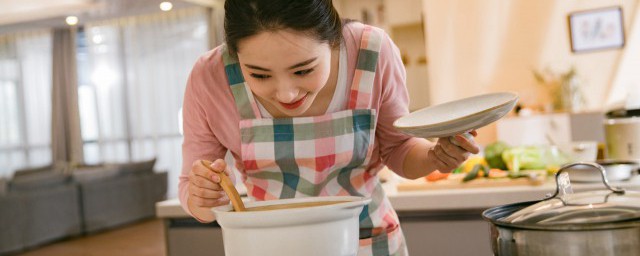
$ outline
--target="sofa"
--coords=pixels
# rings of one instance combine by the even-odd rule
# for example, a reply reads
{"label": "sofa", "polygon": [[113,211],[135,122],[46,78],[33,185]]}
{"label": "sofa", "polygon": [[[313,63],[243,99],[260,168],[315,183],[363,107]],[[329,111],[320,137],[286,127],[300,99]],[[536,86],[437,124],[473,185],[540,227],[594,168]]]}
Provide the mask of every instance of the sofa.
{"label": "sofa", "polygon": [[25,225],[26,221],[26,217],[20,213],[23,212],[21,203],[18,196],[14,195],[8,195],[7,187],[8,179],[0,179],[0,255],[6,253],[21,250],[24,246],[23,240],[21,235],[15,235],[18,234],[22,234],[22,229]]}
{"label": "sofa", "polygon": [[84,167],[79,168],[73,172],[74,178],[78,184],[81,196],[80,203],[83,219],[83,231],[88,234],[155,216],[155,203],[166,199],[167,183],[168,176],[166,172],[154,172],[153,167],[156,160],[152,159],[145,161],[131,163]]}
{"label": "sofa", "polygon": [[167,188],[167,172],[154,172],[155,159],[129,163],[66,167],[57,167],[51,166],[20,170],[16,171],[11,179],[0,179],[0,255],[17,252],[69,237],[91,234],[155,216],[155,203],[165,199]]}
{"label": "sofa", "polygon": [[0,253],[8,252],[35,247],[66,237],[70,237],[80,235],[82,231],[80,208],[78,203],[79,199],[79,191],[71,176],[53,168],[48,170],[44,169],[36,171],[32,170],[16,172],[13,178],[7,182],[5,194],[0,197],[0,228],[1,232]]}

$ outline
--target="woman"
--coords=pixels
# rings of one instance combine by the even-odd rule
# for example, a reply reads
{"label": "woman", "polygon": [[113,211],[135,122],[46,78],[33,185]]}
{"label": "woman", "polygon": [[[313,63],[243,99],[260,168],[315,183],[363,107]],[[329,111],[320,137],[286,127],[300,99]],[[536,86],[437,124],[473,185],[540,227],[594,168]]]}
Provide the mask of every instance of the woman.
{"label": "woman", "polygon": [[[343,22],[329,0],[286,1],[282,0],[226,0],[225,5],[225,23],[226,43],[205,54],[195,64],[186,89],[183,108],[184,124],[183,169],[180,178],[180,199],[185,210],[202,222],[212,222],[211,207],[228,204],[228,198],[220,187],[218,173],[228,170],[224,158],[226,152],[231,151],[250,196],[256,201],[300,197],[349,195],[371,197],[373,201],[364,208],[360,216],[360,255],[407,255],[407,250],[397,217],[381,187],[376,174],[385,165],[401,176],[413,179],[424,176],[435,170],[446,172],[455,168],[479,149],[474,141],[456,135],[458,147],[446,139],[440,139],[435,143],[401,134],[393,128],[392,122],[408,113],[408,97],[405,84],[405,71],[397,48],[382,30],[356,22]],[[215,161],[210,167],[201,166],[201,160]]]}

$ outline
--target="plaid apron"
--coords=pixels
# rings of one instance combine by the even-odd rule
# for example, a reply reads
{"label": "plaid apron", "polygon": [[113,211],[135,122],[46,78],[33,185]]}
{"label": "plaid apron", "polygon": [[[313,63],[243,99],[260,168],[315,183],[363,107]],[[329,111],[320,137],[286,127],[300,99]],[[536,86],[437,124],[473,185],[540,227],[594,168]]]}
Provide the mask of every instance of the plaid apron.
{"label": "plaid apron", "polygon": [[376,28],[365,26],[358,55],[357,65],[348,99],[347,110],[310,117],[278,118],[262,118],[255,99],[243,77],[237,60],[224,51],[223,59],[227,76],[237,108],[241,116],[240,126],[241,138],[241,161],[236,161],[249,195],[256,200],[268,200],[303,197],[326,196],[360,196],[373,198],[371,203],[365,206],[360,215],[360,246],[358,255],[406,255],[407,251],[397,215],[393,209],[385,194],[376,175],[379,168],[366,170],[373,150],[376,124],[376,110],[371,108],[371,94],[383,32]]}

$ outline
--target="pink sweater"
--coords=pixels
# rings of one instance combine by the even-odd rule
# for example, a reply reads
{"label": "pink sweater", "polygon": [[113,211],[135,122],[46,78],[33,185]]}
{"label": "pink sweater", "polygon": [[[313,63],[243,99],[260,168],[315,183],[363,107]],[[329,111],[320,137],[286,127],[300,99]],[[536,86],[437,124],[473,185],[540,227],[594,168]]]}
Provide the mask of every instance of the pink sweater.
{"label": "pink sweater", "polygon": [[[179,178],[179,198],[185,211],[191,213],[187,207],[189,179],[188,175],[194,160],[213,160],[224,157],[228,149],[240,164],[241,146],[239,124],[240,118],[226,76],[221,56],[221,47],[217,47],[200,57],[193,68],[186,87],[183,105],[183,123],[184,137],[182,153],[183,157],[182,172]],[[378,115],[374,148],[370,164],[367,169],[375,173],[385,165],[398,174],[403,175],[403,162],[407,153],[418,140],[397,131],[393,126],[393,122],[400,117],[408,114],[408,96],[406,88],[405,70],[400,57],[398,49],[386,33],[382,43],[372,94],[372,108],[377,110]],[[351,87],[362,30],[352,24],[347,24],[342,31],[347,54],[347,87]],[[241,165],[239,171],[244,172]]]}

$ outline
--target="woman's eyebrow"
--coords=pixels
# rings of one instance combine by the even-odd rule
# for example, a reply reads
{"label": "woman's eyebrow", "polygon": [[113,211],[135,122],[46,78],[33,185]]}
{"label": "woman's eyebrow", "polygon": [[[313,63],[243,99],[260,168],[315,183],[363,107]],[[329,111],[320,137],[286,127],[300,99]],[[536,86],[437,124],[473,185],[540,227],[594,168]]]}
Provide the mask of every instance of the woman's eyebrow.
{"label": "woman's eyebrow", "polygon": [[305,61],[301,62],[291,66],[291,67],[288,68],[290,69],[294,69],[300,67],[305,66],[314,61],[318,58],[316,57],[309,59]]}
{"label": "woman's eyebrow", "polygon": [[[304,66],[309,65],[307,64],[311,63],[317,59],[317,57],[313,57],[313,58],[307,60],[293,65],[287,69],[293,69]],[[246,67],[257,70],[266,71],[272,71],[269,69],[258,66],[250,64],[245,64]]]}

